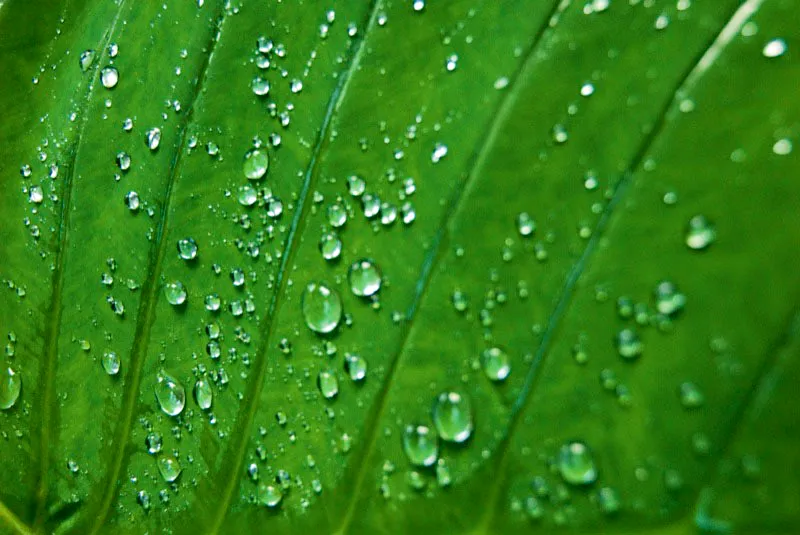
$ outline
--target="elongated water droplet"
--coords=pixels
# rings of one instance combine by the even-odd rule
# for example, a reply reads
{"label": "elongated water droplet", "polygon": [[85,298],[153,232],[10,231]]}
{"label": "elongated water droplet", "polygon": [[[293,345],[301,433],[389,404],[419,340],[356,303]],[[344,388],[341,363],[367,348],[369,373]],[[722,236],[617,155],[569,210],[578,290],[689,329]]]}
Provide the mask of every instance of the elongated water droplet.
{"label": "elongated water droplet", "polygon": [[509,357],[505,351],[497,347],[492,347],[484,351],[482,355],[482,365],[484,372],[489,379],[493,381],[500,382],[504,381],[508,376],[511,370]]}
{"label": "elongated water droplet", "polygon": [[180,476],[182,469],[179,462],[175,457],[169,455],[165,455],[158,458],[157,463],[158,469],[163,479],[167,482],[173,482]]}
{"label": "elongated water droplet", "polygon": [[266,174],[269,164],[269,157],[267,152],[261,149],[252,149],[246,153],[243,166],[244,175],[251,180],[257,180],[262,178]]}
{"label": "elongated water droplet", "polygon": [[94,62],[95,54],[94,50],[88,49],[80,53],[79,64],[82,72],[87,72],[93,63]]}
{"label": "elongated water droplet", "polygon": [[347,354],[346,353],[344,366],[346,371],[354,382],[362,382],[366,377],[368,365],[365,359],[359,355]]}
{"label": "elongated water droplet", "polygon": [[367,296],[371,296],[378,292],[381,286],[381,274],[379,269],[375,263],[368,259],[362,259],[353,263],[348,270],[348,278],[351,290],[354,295],[362,297]]}
{"label": "elongated water droplet", "polygon": [[195,384],[194,389],[194,394],[195,400],[199,408],[203,410],[207,410],[210,409],[213,401],[213,392],[209,383],[202,379],[198,379]]}
{"label": "elongated water droplet", "polygon": [[164,290],[167,301],[174,306],[182,305],[187,300],[187,292],[182,282],[175,280],[177,281],[172,281],[165,284]]}
{"label": "elongated water droplet", "polygon": [[327,399],[333,399],[338,395],[339,389],[338,381],[334,373],[329,370],[323,370],[319,372],[317,379],[317,385],[322,395]]}
{"label": "elongated water droplet", "polygon": [[572,485],[578,486],[592,484],[597,478],[597,471],[593,457],[587,445],[579,441],[573,441],[565,444],[560,449],[557,462],[558,469],[564,481]]}
{"label": "elongated water droplet", "polygon": [[105,66],[101,71],[101,82],[104,87],[108,89],[112,89],[116,86],[118,82],[119,76],[118,72],[116,68],[112,66]]}
{"label": "elongated water droplet", "polygon": [[323,283],[311,283],[306,286],[302,298],[302,310],[304,319],[307,326],[313,331],[319,333],[328,333],[333,331],[339,324],[342,314],[342,304],[338,293]]}
{"label": "elongated water droplet", "polygon": [[431,466],[437,461],[439,450],[439,440],[437,436],[427,425],[409,425],[405,428],[402,438],[403,448],[409,460],[413,465],[420,466]]}
{"label": "elongated water droplet", "polygon": [[160,144],[161,138],[161,130],[157,127],[153,127],[146,132],[145,137],[145,143],[150,150],[153,151],[157,150]]}
{"label": "elongated water droplet", "polygon": [[655,292],[656,309],[662,314],[669,316],[676,316],[683,308],[686,301],[686,297],[678,291],[677,287],[671,281],[662,281],[657,286]]}
{"label": "elongated water droplet", "polygon": [[5,410],[9,409],[15,405],[20,395],[22,387],[22,380],[20,375],[11,367],[6,367],[0,371],[0,409]]}
{"label": "elongated water droplet", "polygon": [[163,412],[171,416],[175,416],[181,413],[185,405],[185,390],[179,381],[167,373],[163,369],[157,374],[156,383],[154,390],[155,396]]}
{"label": "elongated water droplet", "polygon": [[432,411],[432,417],[434,424],[441,439],[450,442],[462,443],[470,437],[473,429],[473,420],[471,407],[467,398],[458,392],[450,391],[439,394],[434,401]]}
{"label": "elongated water droplet", "polygon": [[683,382],[680,386],[680,394],[681,404],[687,409],[697,408],[703,405],[705,400],[704,396],[698,387],[694,383],[688,382]]}
{"label": "elongated water droplet", "polygon": [[517,217],[517,227],[518,231],[521,236],[531,236],[534,232],[536,228],[535,222],[530,215],[526,212],[521,212]]}
{"label": "elongated water droplet", "polygon": [[115,352],[111,351],[107,351],[103,353],[101,359],[101,363],[103,368],[108,375],[117,375],[120,369],[121,365],[121,361],[119,356]]}
{"label": "elongated water droplet", "polygon": [[193,260],[197,257],[198,249],[197,244],[193,238],[187,237],[178,240],[177,245],[177,249],[180,257],[184,260]]}

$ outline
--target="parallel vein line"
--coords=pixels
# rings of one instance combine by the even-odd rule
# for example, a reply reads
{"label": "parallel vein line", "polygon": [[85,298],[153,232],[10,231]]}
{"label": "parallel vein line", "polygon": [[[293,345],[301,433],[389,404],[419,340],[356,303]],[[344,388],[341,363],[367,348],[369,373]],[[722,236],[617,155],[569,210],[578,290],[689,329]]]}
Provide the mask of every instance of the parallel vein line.
{"label": "parallel vein line", "polygon": [[648,152],[665,127],[666,120],[678,97],[693,87],[719,56],[749,17],[764,0],[750,0],[737,8],[720,31],[679,79],[657,116],[654,123],[638,148],[614,189],[612,197],[601,215],[589,241],[581,256],[569,272],[532,362],[520,393],[512,407],[508,425],[495,454],[498,477],[494,478],[490,491],[487,512],[477,531],[486,533],[492,520],[500,505],[502,483],[505,479],[505,473],[510,441],[519,423],[528,398],[536,384],[539,369],[543,364],[551,342],[571,303],[576,284],[592,257],[618,206],[626,196],[633,175],[639,168]]}
{"label": "parallel vein line", "polygon": [[184,119],[177,146],[177,151],[170,164],[167,180],[162,198],[164,199],[157,227],[155,240],[149,259],[146,279],[142,286],[142,296],[139,306],[130,363],[122,409],[117,426],[113,443],[116,449],[103,485],[103,500],[100,505],[91,533],[98,533],[103,527],[114,499],[127,449],[127,442],[132,426],[134,414],[138,399],[145,359],[150,340],[150,332],[154,318],[161,272],[166,250],[165,234],[169,226],[173,188],[179,173],[183,156],[186,152],[188,132],[195,109],[195,105],[204,88],[209,67],[226,18],[223,12],[216,16],[208,51],[198,72],[196,84],[189,100],[189,107]]}
{"label": "parallel vein line", "polygon": [[[511,77],[511,81],[504,96],[500,101],[485,130],[487,134],[481,139],[468,164],[470,171],[455,187],[432,243],[423,261],[420,277],[415,288],[415,293],[406,315],[407,320],[397,348],[394,353],[384,380],[385,386],[380,391],[367,419],[364,445],[365,451],[357,457],[369,460],[377,443],[379,424],[387,406],[389,388],[400,366],[404,347],[408,341],[417,317],[416,313],[429,288],[434,268],[442,257],[444,244],[449,236],[449,226],[465,193],[482,170],[496,138],[513,109],[518,97],[518,91],[535,60],[537,50],[543,38],[568,4],[562,0],[557,0],[553,4],[541,27],[536,32],[521,62]],[[369,462],[360,462],[357,467],[353,492],[341,524],[335,533],[341,535],[348,532],[355,517],[358,501],[366,479]]]}
{"label": "parallel vein line", "polygon": [[372,0],[367,17],[366,28],[359,39],[353,42],[348,66],[341,73],[336,87],[331,96],[304,177],[295,212],[286,239],[286,247],[277,274],[275,289],[269,304],[264,327],[264,334],[256,355],[254,375],[249,384],[244,400],[244,416],[237,419],[238,435],[232,436],[234,461],[233,466],[223,487],[218,509],[209,531],[213,533],[218,533],[226,516],[242,472],[249,438],[248,432],[255,417],[267,367],[266,356],[287,281],[287,271],[291,267],[297,248],[298,237],[302,234],[302,227],[307,213],[310,207],[308,203],[309,193],[318,174],[318,166],[320,157],[325,151],[330,141],[329,133],[331,125],[347,92],[350,82],[360,63],[364,50],[364,43],[377,23],[377,17],[383,0]]}
{"label": "parallel vein line", "polygon": [[[34,525],[36,531],[41,527],[46,515],[46,505],[49,489],[49,460],[50,436],[53,426],[52,417],[55,394],[55,379],[58,355],[58,343],[61,330],[62,316],[62,296],[63,290],[66,252],[68,247],[72,192],[76,172],[75,168],[88,120],[88,107],[95,88],[99,81],[98,76],[100,61],[94,61],[87,91],[81,106],[82,111],[76,137],[68,156],[59,216],[58,238],[49,315],[45,336],[45,352],[40,382],[43,393],[42,397],[40,449],[39,453],[40,457]],[[102,39],[101,51],[107,47],[127,4],[127,0],[121,0],[109,29]]]}

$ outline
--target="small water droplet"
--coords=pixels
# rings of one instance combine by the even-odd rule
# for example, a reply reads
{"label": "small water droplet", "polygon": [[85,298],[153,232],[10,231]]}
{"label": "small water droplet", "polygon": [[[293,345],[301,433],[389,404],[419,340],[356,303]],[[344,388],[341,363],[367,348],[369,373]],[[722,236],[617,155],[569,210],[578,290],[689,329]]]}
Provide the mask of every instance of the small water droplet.
{"label": "small water droplet", "polygon": [[220,297],[216,294],[208,294],[204,299],[204,303],[206,310],[211,312],[215,312],[219,311],[221,305],[221,301]]}
{"label": "small water droplet", "polygon": [[484,372],[489,379],[496,382],[502,382],[507,378],[511,370],[509,357],[505,351],[497,347],[494,347],[484,350],[481,361]]}
{"label": "small water droplet", "polygon": [[435,143],[434,149],[432,153],[431,158],[432,163],[437,163],[441,160],[447,155],[448,151],[448,147],[441,143]]}
{"label": "small water droplet", "polygon": [[366,184],[365,180],[361,177],[357,175],[350,175],[347,179],[348,186],[348,190],[351,195],[355,197],[361,196],[365,192],[366,188]]}
{"label": "small water droplet", "polygon": [[346,371],[354,382],[362,382],[366,377],[368,365],[365,359],[360,356],[347,353],[345,356],[344,366]]}
{"label": "small water droplet", "polygon": [[348,270],[348,279],[352,293],[357,296],[364,297],[371,296],[378,292],[381,286],[381,272],[375,263],[368,259],[362,259],[353,263]]}
{"label": "small water droplet", "polygon": [[164,413],[171,416],[175,416],[181,413],[185,405],[185,390],[181,383],[175,378],[168,374],[162,369],[157,376],[154,388],[155,397]]}
{"label": "small water droplet", "polygon": [[194,394],[195,400],[199,408],[205,411],[210,409],[213,401],[213,392],[209,383],[202,379],[198,379],[195,384],[194,389]]}
{"label": "small water droplet", "polygon": [[107,351],[103,353],[101,359],[101,363],[103,368],[108,375],[116,375],[119,373],[121,365],[121,359],[115,352],[111,351]]}
{"label": "small water droplet", "polygon": [[339,389],[338,380],[333,372],[329,370],[323,370],[319,372],[317,379],[317,385],[320,392],[326,399],[333,399],[338,395]]}
{"label": "small water droplet", "polygon": [[148,148],[152,151],[157,150],[160,144],[161,138],[161,130],[157,127],[153,127],[146,132],[145,137],[145,143]]}
{"label": "small water droplet", "polygon": [[523,212],[517,215],[517,227],[518,231],[521,236],[531,236],[534,232],[536,228],[535,222],[527,212]]}
{"label": "small water droplet", "polygon": [[660,314],[672,317],[678,314],[683,308],[686,302],[686,296],[679,292],[675,284],[669,281],[661,281],[655,289],[655,294],[656,308]]}
{"label": "small water droplet", "polygon": [[151,432],[146,436],[145,440],[145,444],[147,451],[151,454],[155,454],[161,451],[162,447],[162,437],[159,433],[155,432]]}
{"label": "small water droplet", "polygon": [[302,310],[304,319],[306,324],[312,331],[323,334],[332,332],[339,324],[342,314],[342,304],[339,294],[334,290],[322,283],[311,283],[306,286],[302,298]]}
{"label": "small water droplet", "polygon": [[194,239],[190,237],[186,237],[178,240],[177,245],[177,249],[180,257],[184,260],[193,260],[197,257],[198,251],[198,247]]}
{"label": "small water droplet", "polygon": [[260,149],[252,149],[246,153],[243,166],[244,175],[251,180],[257,180],[262,178],[266,174],[269,164],[269,157],[267,152]]}
{"label": "small water droplet", "polygon": [[80,54],[79,60],[79,64],[82,72],[87,72],[93,63],[95,58],[95,51],[91,49],[87,49]]}
{"label": "small water droplet", "polygon": [[165,284],[164,289],[166,299],[172,306],[182,305],[187,300],[187,292],[182,282],[175,280]]}
{"label": "small water droplet", "polygon": [[167,482],[174,482],[180,476],[182,469],[178,461],[175,457],[169,455],[165,455],[158,458],[157,465],[159,471],[163,479]]}
{"label": "small water droplet", "polygon": [[473,420],[471,407],[467,398],[458,392],[450,391],[441,393],[435,398],[432,409],[432,418],[440,438],[446,441],[460,443],[464,442],[470,437],[473,430]]}
{"label": "small water droplet", "polygon": [[685,242],[688,247],[693,250],[703,250],[710,246],[715,240],[716,236],[716,232],[712,224],[702,215],[696,215],[690,219],[685,238]]}
{"label": "small water droplet", "polygon": [[119,74],[116,68],[112,66],[105,66],[101,71],[101,82],[104,87],[108,89],[112,89],[118,84]]}
{"label": "small water droplet", "polygon": [[121,151],[116,154],[116,161],[118,166],[121,171],[126,172],[130,169],[131,163],[131,158],[127,152]]}
{"label": "small water droplet", "polygon": [[22,380],[20,375],[11,367],[5,367],[0,373],[0,409],[5,410],[9,409],[15,405],[20,395],[22,387]]}
{"label": "small water droplet", "polygon": [[616,335],[616,345],[619,355],[625,359],[632,360],[640,357],[643,349],[643,345],[637,333],[631,329],[623,329]]}
{"label": "small water droplet", "polygon": [[131,212],[137,212],[140,207],[140,199],[138,193],[135,191],[131,191],[126,194],[125,199],[125,203],[128,208]]}
{"label": "small water droplet", "polygon": [[402,442],[403,448],[409,460],[413,465],[426,467],[431,466],[437,461],[439,450],[439,439],[432,429],[425,425],[417,424],[419,425],[409,425],[405,427],[402,438]]}
{"label": "small water droplet", "polygon": [[698,408],[704,404],[705,399],[701,391],[694,383],[688,382],[683,382],[680,386],[680,396],[681,404],[686,408]]}
{"label": "small water droplet", "polygon": [[565,444],[561,447],[558,457],[557,464],[560,473],[565,482],[569,484],[578,486],[591,484],[597,480],[597,471],[593,457],[591,452],[585,443],[578,441],[573,441]]}

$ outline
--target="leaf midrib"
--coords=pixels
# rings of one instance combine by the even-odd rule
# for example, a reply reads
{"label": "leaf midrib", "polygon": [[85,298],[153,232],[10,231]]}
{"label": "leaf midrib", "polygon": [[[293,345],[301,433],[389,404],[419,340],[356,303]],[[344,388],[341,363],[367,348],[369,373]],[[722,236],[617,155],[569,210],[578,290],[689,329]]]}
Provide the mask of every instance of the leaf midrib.
{"label": "leaf midrib", "polygon": [[305,174],[297,205],[286,240],[286,248],[277,272],[275,290],[270,300],[262,338],[255,359],[255,372],[246,392],[244,404],[244,419],[237,418],[237,433],[232,436],[234,460],[232,469],[227,471],[229,476],[223,488],[223,492],[217,510],[211,523],[210,533],[218,533],[226,516],[241,475],[245,460],[250,428],[255,417],[267,367],[266,355],[280,308],[288,280],[286,276],[287,269],[292,265],[297,251],[298,238],[302,233],[306,215],[310,207],[308,203],[309,193],[319,174],[319,158],[326,150],[330,142],[329,132],[334,119],[347,92],[352,76],[359,66],[365,43],[377,23],[377,19],[383,0],[371,0],[371,5],[367,11],[365,31],[357,33],[356,40],[351,42],[351,53],[348,64],[339,75],[338,83],[331,96]]}

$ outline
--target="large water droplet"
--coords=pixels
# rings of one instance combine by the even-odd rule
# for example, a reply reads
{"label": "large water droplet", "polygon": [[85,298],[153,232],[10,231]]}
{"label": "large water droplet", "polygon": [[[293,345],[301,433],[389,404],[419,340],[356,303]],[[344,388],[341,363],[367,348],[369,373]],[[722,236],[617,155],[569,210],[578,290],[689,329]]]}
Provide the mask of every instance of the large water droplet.
{"label": "large water droplet", "polygon": [[450,442],[462,443],[470,437],[473,429],[473,421],[471,407],[467,398],[459,393],[452,391],[440,393],[434,400],[432,411],[433,422],[441,439]]}
{"label": "large water droplet", "polygon": [[178,461],[175,457],[169,455],[165,455],[158,458],[157,463],[158,469],[163,479],[167,482],[173,482],[180,476],[182,469]]}
{"label": "large water droplet", "polygon": [[597,471],[592,454],[587,445],[579,441],[573,441],[565,444],[561,447],[558,457],[557,464],[560,473],[563,479],[568,483],[572,485],[587,485],[593,483],[597,478]]}
{"label": "large water droplet", "polygon": [[333,399],[338,395],[339,389],[338,380],[333,372],[329,370],[323,370],[319,372],[317,379],[317,385],[322,395],[327,399]]}
{"label": "large water droplet", "polygon": [[685,243],[690,249],[697,250],[702,250],[707,248],[715,241],[716,233],[712,224],[702,215],[696,215],[690,219],[685,238]]}
{"label": "large water droplet", "polygon": [[79,60],[79,64],[82,72],[86,72],[90,68],[93,63],[95,56],[94,50],[88,49],[80,54]]}
{"label": "large water droplet", "polygon": [[283,497],[283,493],[279,486],[265,484],[264,482],[258,485],[257,496],[258,504],[271,508],[277,507],[280,503]]}
{"label": "large water droplet", "polygon": [[762,51],[764,57],[770,58],[774,58],[782,56],[786,51],[788,47],[785,41],[781,38],[777,38],[769,41],[764,47]]}
{"label": "large water droplet", "polygon": [[105,66],[101,71],[101,82],[104,87],[108,89],[112,89],[116,86],[118,82],[119,76],[118,72],[116,68],[112,66]]}
{"label": "large water droplet", "polygon": [[674,283],[667,281],[661,281],[656,288],[655,295],[656,307],[659,313],[669,316],[673,316],[679,313],[683,308],[686,301],[686,297],[678,291]]}
{"label": "large water droplet", "polygon": [[103,368],[108,375],[117,375],[120,369],[121,365],[121,361],[119,356],[115,352],[111,351],[107,351],[103,353],[101,359],[101,363]]}
{"label": "large water droplet", "polygon": [[246,153],[243,166],[244,175],[251,180],[257,180],[262,178],[266,174],[269,164],[269,157],[266,151],[259,149],[252,149]]}
{"label": "large water droplet", "polygon": [[22,387],[22,380],[20,375],[11,367],[7,367],[0,371],[0,409],[5,410],[9,409],[15,405],[20,395]]}
{"label": "large water droplet", "polygon": [[321,253],[324,259],[329,260],[334,260],[340,256],[342,249],[342,242],[336,234],[332,233],[324,233],[321,237],[319,247]]}
{"label": "large water droplet", "polygon": [[509,358],[506,352],[496,346],[485,350],[482,355],[482,366],[485,374],[490,380],[500,382],[505,380],[511,371]]}
{"label": "large water droplet", "polygon": [[302,310],[304,319],[307,326],[312,330],[318,333],[328,333],[334,330],[338,325],[341,319],[342,313],[342,304],[338,293],[334,290],[322,283],[309,283],[305,289],[302,298]]}
{"label": "large water droplet", "polygon": [[198,252],[198,248],[197,244],[193,238],[187,237],[178,240],[177,244],[177,248],[180,258],[187,260],[192,260],[196,258]]}
{"label": "large water droplet", "polygon": [[348,270],[348,278],[351,290],[355,296],[371,296],[379,291],[381,284],[381,274],[379,269],[375,263],[368,259],[362,259],[353,263]]}
{"label": "large water droplet", "polygon": [[697,408],[703,405],[705,400],[704,396],[698,387],[694,383],[688,382],[683,382],[680,386],[680,394],[681,404],[686,408]]}
{"label": "large water droplet", "polygon": [[175,416],[181,413],[185,405],[185,390],[181,383],[176,379],[162,370],[157,374],[156,383],[154,390],[155,396],[163,412],[171,416]]}
{"label": "large water droplet", "polygon": [[408,425],[405,429],[402,438],[403,448],[410,462],[417,466],[431,466],[437,461],[439,449],[439,440],[436,434],[426,425]]}
{"label": "large water droplet", "polygon": [[187,300],[187,292],[182,282],[176,280],[166,283],[164,289],[165,295],[169,303],[174,306],[181,305]]}
{"label": "large water droplet", "polygon": [[213,401],[213,392],[209,383],[202,379],[198,379],[195,384],[194,389],[194,394],[195,400],[200,409],[205,410],[210,409]]}

